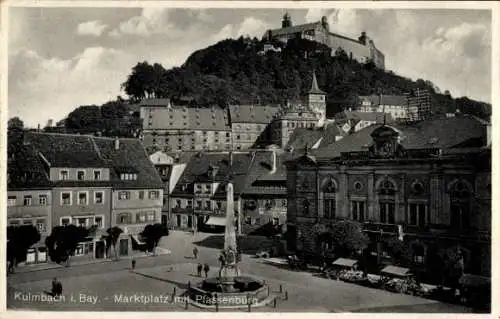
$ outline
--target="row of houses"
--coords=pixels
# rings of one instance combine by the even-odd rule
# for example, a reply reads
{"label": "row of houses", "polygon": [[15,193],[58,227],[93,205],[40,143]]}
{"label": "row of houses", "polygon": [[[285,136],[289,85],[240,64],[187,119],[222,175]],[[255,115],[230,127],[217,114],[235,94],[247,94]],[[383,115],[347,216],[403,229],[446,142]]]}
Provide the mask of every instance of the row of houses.
{"label": "row of houses", "polygon": [[45,245],[45,239],[50,233],[53,227],[72,224],[89,228],[93,226],[98,230],[86,241],[81,243],[74,254],[83,258],[105,258],[106,250],[102,236],[108,228],[118,226],[124,231],[118,242],[120,255],[127,255],[131,253],[134,241],[139,241],[137,236],[147,224],[166,222],[166,216],[162,218],[162,212],[164,193],[164,183],[150,161],[140,141],[135,139],[117,139],[78,135],[56,134],[32,132],[17,132],[9,135],[9,144],[15,145],[9,152],[7,176],[8,187],[7,218],[9,226],[32,225],[38,229],[42,239],[28,253],[27,263],[41,263],[47,261],[47,251]]}

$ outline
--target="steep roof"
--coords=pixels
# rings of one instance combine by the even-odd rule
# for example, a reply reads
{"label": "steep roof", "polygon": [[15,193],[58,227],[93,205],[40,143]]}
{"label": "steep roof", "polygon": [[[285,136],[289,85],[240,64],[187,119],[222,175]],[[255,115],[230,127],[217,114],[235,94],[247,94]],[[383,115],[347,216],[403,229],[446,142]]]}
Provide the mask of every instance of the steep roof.
{"label": "steep roof", "polygon": [[372,106],[384,105],[388,105],[403,106],[407,105],[407,100],[406,96],[400,95],[371,95],[367,96],[359,96],[359,100],[361,101],[365,100],[370,102]]}
{"label": "steep roof", "polygon": [[272,151],[260,151],[255,153],[255,157],[249,170],[244,189],[242,195],[260,195],[265,196],[282,195],[286,194],[286,169],[283,165],[284,161],[284,155],[276,152],[276,171],[272,174],[273,160],[273,155]]}
{"label": "steep roof", "polygon": [[21,148],[16,155],[16,158],[8,163],[7,170],[9,177],[7,183],[8,190],[23,189],[48,189],[51,185],[49,178],[41,159],[34,148],[30,145],[26,145],[21,147]]}
{"label": "steep roof", "polygon": [[50,133],[28,132],[24,136],[24,144],[31,145],[35,149],[43,154],[44,158],[49,162],[51,167],[65,167],[69,168],[86,167],[108,167],[108,163],[100,156],[93,141],[92,136]]}
{"label": "steep roof", "polygon": [[[139,139],[119,139],[119,149],[115,150],[115,139],[109,138],[104,138],[94,137],[95,142],[100,151],[101,155],[110,162],[112,167],[111,172],[111,179],[114,187],[119,188],[162,188],[164,185],[156,169],[149,159],[148,155]],[[121,180],[119,175],[122,170],[133,169],[137,174],[137,180],[130,181],[126,180]]]}
{"label": "steep roof", "polygon": [[319,142],[319,147],[333,143],[336,141],[338,136],[343,136],[348,135],[335,123],[329,123],[324,127],[312,129],[296,128],[290,136],[286,149],[291,149],[295,150],[304,149],[307,147],[311,148]]}
{"label": "steep roof", "polygon": [[[47,161],[46,165],[52,167],[83,168],[110,168],[110,181],[55,181],[50,184],[54,186],[71,187],[107,186],[118,188],[148,188],[153,189],[162,188],[163,184],[156,170],[150,160],[141,142],[136,139],[118,139],[119,149],[115,149],[117,139],[111,138],[77,135],[30,132],[25,135],[25,144],[32,148],[34,153],[39,157],[40,161]],[[120,173],[131,172],[137,173],[137,180],[124,181],[120,180]]]}
{"label": "steep roof", "polygon": [[267,124],[271,122],[273,118],[278,112],[281,108],[274,106],[264,106],[242,105],[230,105],[229,108],[229,112],[231,123],[252,123]]}
{"label": "steep roof", "polygon": [[226,111],[220,108],[173,107],[167,107],[165,104],[164,107],[159,107],[147,105],[142,107],[147,107],[149,110],[150,118],[144,121],[144,128],[147,129],[182,130],[205,130],[226,131],[230,130],[228,116]]}
{"label": "steep roof", "polygon": [[359,121],[367,121],[379,123],[384,123],[384,117],[386,123],[392,123],[393,121],[392,115],[390,113],[378,112],[369,112],[351,111],[345,110],[336,114],[336,118],[340,122],[348,120],[352,120],[356,122]]}
{"label": "steep roof", "polygon": [[321,90],[320,90],[318,85],[315,71],[313,71],[313,76],[312,80],[311,89],[309,90],[309,94],[326,94]]}
{"label": "steep roof", "polygon": [[[441,149],[470,147],[483,145],[486,132],[486,126],[469,115],[449,118],[438,117],[414,124],[396,124],[388,126],[400,132],[400,143],[406,149],[421,149],[436,148]],[[365,128],[359,131],[346,136],[337,142],[326,145],[321,145],[318,149],[309,151],[317,158],[334,158],[340,156],[342,152],[366,151],[373,141],[371,135],[374,130],[384,125],[377,124]]]}

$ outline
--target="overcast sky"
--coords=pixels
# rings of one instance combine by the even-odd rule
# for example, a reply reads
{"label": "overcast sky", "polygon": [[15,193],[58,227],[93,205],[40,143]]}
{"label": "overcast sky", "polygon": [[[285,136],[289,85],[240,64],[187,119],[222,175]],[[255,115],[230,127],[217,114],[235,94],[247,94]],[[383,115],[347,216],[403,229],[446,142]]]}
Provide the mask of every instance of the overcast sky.
{"label": "overcast sky", "polygon": [[[262,36],[266,29],[280,27],[283,9],[184,9],[150,8],[11,8],[9,16],[9,100],[9,117],[20,116],[28,126],[45,125],[48,119],[60,120],[79,105],[101,104],[121,94],[120,85],[138,61],[159,62],[167,68],[181,65],[191,53],[226,38],[236,38],[240,35]],[[331,30],[354,38],[365,30],[385,56],[387,69],[404,76],[432,81],[443,91],[448,89],[454,97],[465,96],[491,103],[491,12],[487,10],[415,10],[295,9],[290,11],[294,25],[318,20],[324,15],[328,17]]]}

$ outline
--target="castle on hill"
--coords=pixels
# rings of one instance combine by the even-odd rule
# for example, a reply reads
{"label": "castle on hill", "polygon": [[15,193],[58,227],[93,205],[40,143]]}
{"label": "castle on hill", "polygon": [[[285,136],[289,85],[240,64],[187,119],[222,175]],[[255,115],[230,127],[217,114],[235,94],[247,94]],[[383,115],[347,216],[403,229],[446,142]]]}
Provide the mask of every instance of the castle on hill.
{"label": "castle on hill", "polygon": [[330,32],[329,25],[324,15],[320,21],[293,26],[291,18],[287,12],[283,17],[282,24],[282,28],[267,30],[263,37],[272,40],[278,40],[285,43],[290,39],[295,38],[300,38],[324,44],[332,49],[332,56],[340,48],[346,52],[349,57],[356,60],[361,63],[373,62],[375,66],[381,69],[385,69],[385,56],[380,50],[376,48],[374,42],[363,31],[358,39],[353,39],[345,36]]}

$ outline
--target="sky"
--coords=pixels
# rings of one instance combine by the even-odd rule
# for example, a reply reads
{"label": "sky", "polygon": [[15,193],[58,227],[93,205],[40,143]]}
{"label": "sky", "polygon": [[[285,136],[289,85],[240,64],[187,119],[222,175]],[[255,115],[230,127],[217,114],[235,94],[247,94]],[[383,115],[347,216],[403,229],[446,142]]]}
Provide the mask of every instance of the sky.
{"label": "sky", "polygon": [[157,62],[168,68],[182,65],[190,54],[226,38],[236,38],[242,35],[262,37],[267,29],[280,27],[284,11],[290,13],[294,25],[317,21],[324,15],[328,18],[331,31],[355,38],[364,30],[385,55],[386,68],[397,74],[414,79],[420,78],[431,81],[443,91],[448,89],[453,97],[466,96],[491,104],[491,82],[492,18],[490,10],[434,9],[317,9],[213,9],[182,9],[151,7],[143,8],[118,8],[10,7],[8,27],[8,95],[9,117],[19,116],[27,126],[46,125],[48,119],[60,120],[78,106],[93,104],[100,105],[121,95],[126,96],[120,87],[135,64],[140,61]]}

